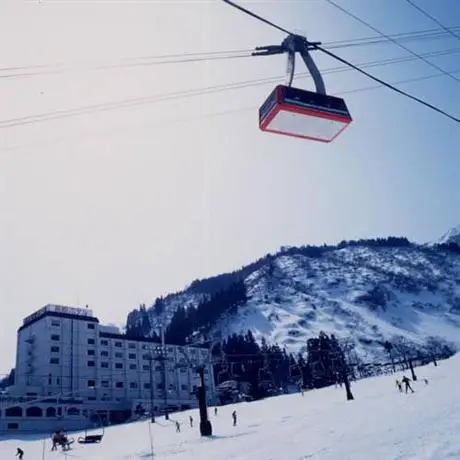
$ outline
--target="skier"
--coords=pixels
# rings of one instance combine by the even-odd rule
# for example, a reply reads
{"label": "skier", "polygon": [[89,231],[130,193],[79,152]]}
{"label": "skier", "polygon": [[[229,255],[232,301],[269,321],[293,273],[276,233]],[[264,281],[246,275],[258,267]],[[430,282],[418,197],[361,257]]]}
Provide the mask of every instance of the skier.
{"label": "skier", "polygon": [[176,428],[176,432],[180,432],[180,423],[177,421],[175,421]]}
{"label": "skier", "polygon": [[193,418],[191,415],[189,418],[190,423],[190,427],[193,428]]}
{"label": "skier", "polygon": [[409,389],[410,389],[413,394],[414,392],[414,391],[411,386],[410,383],[411,380],[406,376],[404,375],[401,381],[401,382],[405,384],[405,392],[407,393]]}
{"label": "skier", "polygon": [[400,393],[401,392],[403,391],[401,383],[397,378],[396,380],[396,385]]}
{"label": "skier", "polygon": [[214,409],[214,414],[216,417],[218,413],[218,409],[216,406]]}
{"label": "skier", "polygon": [[236,426],[237,422],[237,414],[235,409],[232,413],[233,422],[233,426]]}
{"label": "skier", "polygon": [[302,396],[304,396],[304,389],[302,383],[303,382],[298,382],[298,390],[300,391]]}
{"label": "skier", "polygon": [[19,459],[19,460],[23,459],[24,451],[20,448],[18,446],[16,455]]}

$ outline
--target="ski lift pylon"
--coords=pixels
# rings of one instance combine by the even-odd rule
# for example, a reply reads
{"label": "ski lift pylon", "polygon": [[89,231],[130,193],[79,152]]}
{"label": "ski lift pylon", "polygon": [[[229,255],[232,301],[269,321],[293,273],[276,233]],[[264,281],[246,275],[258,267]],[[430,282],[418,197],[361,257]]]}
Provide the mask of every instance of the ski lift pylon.
{"label": "ski lift pylon", "polygon": [[[323,79],[310,53],[319,43],[311,43],[303,36],[291,34],[278,46],[272,46],[258,47],[252,54],[256,56],[287,53],[287,67],[286,84],[276,86],[259,110],[259,126],[262,131],[328,143],[332,141],[351,123],[352,119],[345,102],[342,98],[327,95]],[[295,70],[295,58],[297,53],[300,54],[315,83],[316,91],[309,91],[292,87]]]}

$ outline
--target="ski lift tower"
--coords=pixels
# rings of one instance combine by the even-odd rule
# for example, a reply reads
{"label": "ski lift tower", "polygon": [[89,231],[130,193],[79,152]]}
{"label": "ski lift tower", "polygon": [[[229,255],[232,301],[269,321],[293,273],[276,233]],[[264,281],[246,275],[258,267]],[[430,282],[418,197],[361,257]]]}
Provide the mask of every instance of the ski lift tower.
{"label": "ski lift tower", "polygon": [[168,380],[167,376],[168,372],[167,363],[168,359],[166,346],[165,341],[164,328],[163,324],[160,330],[161,340],[161,345],[154,347],[155,355],[154,360],[161,363],[163,378],[164,405],[165,420],[169,420],[168,401]]}
{"label": "ski lift tower", "polygon": [[[207,404],[206,389],[204,373],[205,373],[206,362],[202,362],[196,363],[192,362],[185,349],[181,349],[183,355],[189,367],[195,370],[199,376],[200,380],[200,385],[197,390],[197,394],[200,414],[200,432],[201,436],[212,436],[212,425],[208,415]],[[212,359],[212,344],[210,348],[209,359],[213,360]]]}

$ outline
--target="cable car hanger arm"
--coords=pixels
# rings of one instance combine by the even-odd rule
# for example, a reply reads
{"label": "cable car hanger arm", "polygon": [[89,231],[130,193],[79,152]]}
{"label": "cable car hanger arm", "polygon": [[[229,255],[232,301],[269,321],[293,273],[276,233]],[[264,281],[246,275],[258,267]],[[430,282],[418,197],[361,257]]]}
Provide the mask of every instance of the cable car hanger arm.
{"label": "cable car hanger arm", "polygon": [[326,91],[324,82],[320,72],[310,53],[310,49],[315,50],[322,43],[310,43],[305,37],[290,34],[283,42],[282,45],[287,51],[288,55],[287,74],[287,86],[291,86],[295,71],[295,59],[296,53],[299,53],[314,81],[317,93],[325,95]]}
{"label": "cable car hanger arm", "polygon": [[320,72],[310,53],[311,50],[316,50],[321,43],[322,42],[309,42],[305,37],[295,34],[289,34],[284,40],[281,45],[272,45],[256,47],[254,52],[251,52],[252,56],[263,56],[287,53],[286,85],[291,87],[295,72],[295,61],[296,53],[299,53],[303,60],[308,70],[314,81],[317,93],[322,94],[326,94],[325,85]]}

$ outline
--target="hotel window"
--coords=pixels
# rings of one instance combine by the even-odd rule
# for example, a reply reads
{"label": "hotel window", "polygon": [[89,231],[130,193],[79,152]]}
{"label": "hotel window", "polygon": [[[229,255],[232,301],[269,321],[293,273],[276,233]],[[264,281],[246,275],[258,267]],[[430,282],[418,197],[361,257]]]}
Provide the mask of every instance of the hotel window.
{"label": "hotel window", "polygon": [[93,323],[87,323],[87,328],[90,329],[95,329],[95,324]]}
{"label": "hotel window", "polygon": [[60,339],[60,335],[54,334],[52,335],[51,336],[51,340],[54,341],[59,341]]}
{"label": "hotel window", "polygon": [[95,361],[87,361],[87,366],[90,367],[95,367]]}

